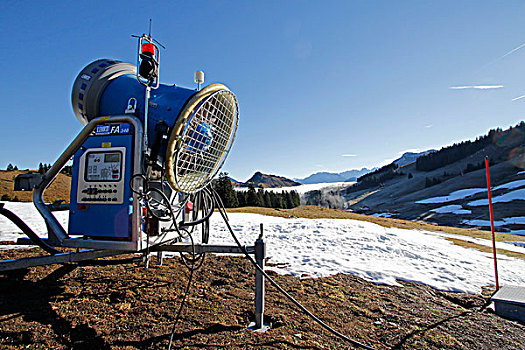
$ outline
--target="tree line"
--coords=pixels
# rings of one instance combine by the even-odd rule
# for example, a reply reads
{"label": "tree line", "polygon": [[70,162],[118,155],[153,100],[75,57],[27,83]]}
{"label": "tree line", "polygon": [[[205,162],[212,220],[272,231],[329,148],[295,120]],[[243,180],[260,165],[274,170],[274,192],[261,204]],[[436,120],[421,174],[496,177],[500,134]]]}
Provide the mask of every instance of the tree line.
{"label": "tree line", "polygon": [[[495,140],[503,140],[504,144],[506,138],[512,139],[518,137],[524,138],[525,130],[525,122],[522,121],[514,127],[512,127],[505,131],[500,128],[490,130],[486,135],[478,137],[475,141],[465,141],[441,148],[439,151],[420,156],[416,161],[416,169],[420,171],[431,171],[455,162],[473,154],[479,151],[489,145],[495,143]],[[471,164],[467,171],[472,171],[483,167],[480,164]]]}
{"label": "tree line", "polygon": [[359,190],[371,188],[383,185],[383,183],[398,176],[405,175],[403,172],[398,171],[399,166],[395,163],[391,163],[380,168],[372,172],[363,175],[357,178],[357,183],[347,189],[347,193]]}
{"label": "tree line", "polygon": [[272,191],[267,191],[262,188],[256,189],[253,183],[249,183],[247,191],[235,191],[227,173],[224,172],[219,174],[218,178],[213,184],[214,189],[219,195],[222,200],[225,207],[230,208],[250,206],[287,209],[291,209],[300,205],[300,197],[297,191],[283,191],[279,193]]}
{"label": "tree line", "polygon": [[[43,163],[39,163],[38,170],[36,171],[40,174],[44,174],[50,169],[52,165],[51,164]],[[71,176],[72,174],[72,166],[70,165],[65,165],[60,172],[66,175]],[[6,171],[14,171],[19,170],[18,166],[11,163],[9,163],[6,169]],[[27,172],[30,169],[26,169]]]}

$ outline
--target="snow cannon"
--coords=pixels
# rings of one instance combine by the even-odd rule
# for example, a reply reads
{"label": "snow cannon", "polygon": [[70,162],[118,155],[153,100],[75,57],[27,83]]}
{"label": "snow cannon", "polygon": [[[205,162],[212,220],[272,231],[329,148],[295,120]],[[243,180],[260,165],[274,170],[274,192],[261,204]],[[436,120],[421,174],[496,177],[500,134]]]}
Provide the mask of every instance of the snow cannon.
{"label": "snow cannon", "polygon": [[[87,261],[126,254],[140,254],[147,270],[152,252],[157,254],[156,264],[162,265],[163,252],[179,253],[181,260],[191,273],[202,266],[206,253],[255,255],[253,262],[257,267],[255,293],[255,322],[249,327],[262,332],[268,328],[264,323],[264,277],[265,245],[262,231],[253,246],[242,246],[235,237],[237,245],[209,244],[211,227],[210,218],[217,208],[229,227],[221,198],[210,183],[225,162],[236,135],[239,115],[237,99],[227,87],[221,84],[204,85],[204,72],[196,71],[194,79],[197,87],[189,88],[160,83],[160,43],[151,37],[151,19],[149,33],[138,37],[137,62],[133,64],[113,59],[99,59],[85,66],[75,78],[72,91],[72,103],[74,114],[84,126],[45,174],[23,174],[15,180],[17,190],[33,190],[33,203],[45,222],[47,237],[40,237],[20,218],[0,203],[0,214],[14,223],[28,238],[18,238],[17,245],[39,245],[48,255],[0,261],[0,272],[37,266]],[[44,202],[44,193],[61,172],[71,176],[69,204],[62,199],[49,203]],[[54,215],[59,211],[68,211],[68,219]],[[112,260],[101,264],[124,262]]]}
{"label": "snow cannon", "polygon": [[[137,63],[133,64],[114,59],[99,59],[85,66],[75,78],[72,90],[72,104],[75,115],[83,125],[82,130],[44,176],[37,175],[33,199],[34,204],[45,220],[49,236],[45,244],[55,247],[88,248],[127,251],[140,251],[186,239],[191,232],[201,231],[203,244],[208,242],[209,218],[214,210],[214,194],[209,185],[224,163],[232,146],[237,130],[239,114],[237,98],[225,85],[216,83],[200,88],[205,79],[202,70],[195,73],[196,89],[160,83],[160,50],[163,46],[149,35],[138,36]],[[43,193],[72,158],[70,203],[45,204]],[[53,213],[57,210],[69,210],[68,229],[64,229]]]}
{"label": "snow cannon", "polygon": [[[147,82],[141,80],[156,67],[150,60],[141,60],[137,66],[114,59],[100,59],[89,64],[79,73],[73,84],[72,97],[72,104],[75,115],[83,125],[98,117],[104,116],[133,115],[139,119],[144,128],[147,152],[146,162],[156,170],[165,171],[168,182],[177,191],[185,193],[193,193],[207,185],[222,166],[229,152],[234,139],[238,123],[238,105],[235,95],[223,84],[213,84],[197,90],[172,85],[160,84],[157,79],[150,92]],[[109,135],[121,133],[121,125],[102,125],[96,129],[96,133]],[[157,50],[148,43],[139,57],[148,58]],[[198,72],[199,82],[203,81],[202,72]],[[129,125],[124,125],[126,132]]]}

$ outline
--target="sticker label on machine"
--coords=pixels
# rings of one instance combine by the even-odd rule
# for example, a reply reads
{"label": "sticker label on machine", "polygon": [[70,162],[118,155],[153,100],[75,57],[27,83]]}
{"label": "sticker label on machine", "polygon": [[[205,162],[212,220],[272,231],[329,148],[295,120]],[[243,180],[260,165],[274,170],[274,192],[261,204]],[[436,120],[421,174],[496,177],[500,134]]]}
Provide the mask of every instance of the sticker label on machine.
{"label": "sticker label on machine", "polygon": [[129,134],[130,132],[130,124],[113,124],[109,125],[101,125],[97,126],[94,132],[95,135],[100,135],[121,134]]}
{"label": "sticker label on machine", "polygon": [[79,170],[77,194],[77,203],[108,204],[122,204],[124,200],[124,185],[125,157],[126,147],[113,147],[111,148],[97,148],[89,149],[81,156]]}

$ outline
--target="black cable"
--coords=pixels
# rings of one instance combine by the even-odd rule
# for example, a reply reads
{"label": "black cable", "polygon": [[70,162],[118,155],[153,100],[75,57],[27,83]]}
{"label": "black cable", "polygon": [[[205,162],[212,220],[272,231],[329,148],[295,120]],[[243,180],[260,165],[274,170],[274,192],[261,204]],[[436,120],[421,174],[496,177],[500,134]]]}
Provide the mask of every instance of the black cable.
{"label": "black cable", "polygon": [[[227,227],[236,243],[250,262],[255,266],[257,270],[263,274],[266,279],[296,306],[321,326],[333,334],[357,347],[369,350],[376,350],[376,349],[346,336],[329,326],[307,309],[287,292],[264,271],[249,254],[244,246],[243,247],[234,233],[228,221],[224,211],[224,207],[218,206],[218,209],[222,216]],[[213,194],[216,200],[220,200],[220,198],[214,190]]]}
{"label": "black cable", "polygon": [[[176,327],[181,315],[188,295],[190,290],[194,273],[196,270],[193,265],[190,269],[190,273],[188,279],[188,284],[187,284],[185,292],[178,311],[173,324],[168,346],[168,350],[171,350],[172,343]],[[191,242],[192,250],[191,254],[195,257],[195,246],[193,238],[190,233],[189,236]]]}
{"label": "black cable", "polygon": [[178,311],[173,324],[168,346],[168,350],[171,350],[174,335],[176,327],[182,313],[183,308],[185,304],[187,296],[188,296],[192,281],[193,275],[195,271],[194,269],[190,269],[190,274],[188,278],[188,284],[187,284],[185,292]]}

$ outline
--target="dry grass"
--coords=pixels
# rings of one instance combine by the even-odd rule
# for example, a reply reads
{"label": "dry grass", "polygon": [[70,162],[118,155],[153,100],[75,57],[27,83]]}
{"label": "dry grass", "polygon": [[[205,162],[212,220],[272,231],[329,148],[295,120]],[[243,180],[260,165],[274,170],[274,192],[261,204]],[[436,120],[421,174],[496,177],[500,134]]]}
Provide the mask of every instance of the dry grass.
{"label": "dry grass", "polygon": [[[10,171],[0,170],[0,197],[5,194],[9,195],[10,198],[14,198],[15,195],[20,201],[25,202],[32,201],[32,191],[14,191],[14,180],[17,175],[21,174],[36,173],[36,171],[25,171],[27,170]],[[71,177],[63,174],[59,174],[49,187],[44,193],[44,200],[47,202],[52,202],[56,200],[64,200],[65,202],[69,202],[70,196],[70,189]]]}
{"label": "dry grass", "polygon": [[[293,218],[297,217],[315,219],[327,218],[328,219],[350,219],[371,222],[386,227],[393,227],[407,229],[414,229],[441,232],[470,237],[491,240],[491,232],[473,229],[468,229],[445,226],[439,226],[426,223],[390,218],[375,217],[358,214],[332,209],[313,206],[302,206],[292,209],[278,209],[255,207],[248,207],[227,209],[229,213],[252,213],[264,215],[288,218]],[[485,252],[492,252],[492,248],[458,239],[448,238],[447,239],[457,245],[468,248],[473,248]],[[503,233],[496,233],[496,241],[502,242],[511,240],[516,241],[525,242],[525,236],[510,235]],[[525,254],[510,251],[502,249],[497,249],[497,252],[509,256],[525,259]]]}

